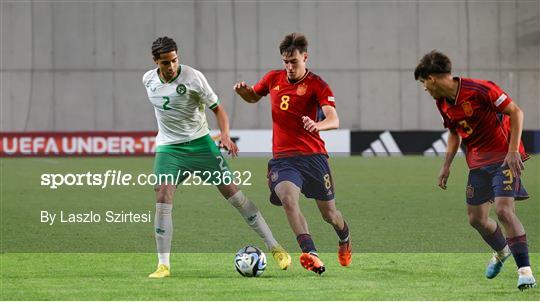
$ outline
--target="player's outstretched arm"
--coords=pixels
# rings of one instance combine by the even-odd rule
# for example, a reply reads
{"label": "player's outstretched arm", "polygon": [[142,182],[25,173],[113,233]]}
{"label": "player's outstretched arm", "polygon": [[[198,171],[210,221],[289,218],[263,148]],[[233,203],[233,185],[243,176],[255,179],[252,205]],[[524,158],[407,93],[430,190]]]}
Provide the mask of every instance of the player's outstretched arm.
{"label": "player's outstretched arm", "polygon": [[444,162],[438,176],[438,186],[446,191],[447,188],[447,181],[449,177],[450,173],[450,167],[455,156],[458,150],[461,143],[461,138],[454,129],[450,129],[450,132],[448,137],[448,141],[446,153]]}
{"label": "player's outstretched arm", "polygon": [[242,97],[246,102],[251,103],[255,103],[259,101],[262,97],[256,94],[252,87],[248,86],[245,82],[237,82],[233,87],[233,88],[238,95]]}
{"label": "player's outstretched arm", "polygon": [[339,118],[336,110],[334,107],[327,105],[321,107],[326,118],[319,122],[312,121],[312,119],[306,116],[301,117],[304,124],[304,127],[307,131],[312,132],[331,130],[339,128]]}
{"label": "player's outstretched arm", "polygon": [[212,109],[212,110],[216,116],[218,126],[220,129],[221,134],[220,137],[220,147],[224,147],[228,150],[230,155],[234,157],[237,156],[238,148],[235,143],[231,140],[230,136],[229,127],[229,120],[226,112],[223,106],[220,104]]}
{"label": "player's outstretched arm", "polygon": [[520,177],[522,171],[524,167],[521,156],[519,152],[519,147],[521,139],[523,124],[523,112],[515,103],[511,102],[504,108],[503,113],[509,115],[510,119],[510,139],[508,152],[504,160],[503,165],[507,165],[511,169],[512,173],[515,177]]}

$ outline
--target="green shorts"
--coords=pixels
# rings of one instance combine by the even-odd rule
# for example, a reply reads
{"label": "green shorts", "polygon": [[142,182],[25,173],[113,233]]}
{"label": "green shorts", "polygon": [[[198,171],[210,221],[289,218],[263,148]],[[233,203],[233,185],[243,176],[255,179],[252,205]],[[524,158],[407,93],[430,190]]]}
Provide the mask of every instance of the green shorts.
{"label": "green shorts", "polygon": [[228,164],[209,134],[202,137],[188,142],[170,145],[163,145],[157,146],[154,165],[154,174],[158,176],[159,184],[173,184],[177,185],[181,183],[185,180],[195,185],[199,184],[208,185],[220,185],[224,175],[230,172]]}

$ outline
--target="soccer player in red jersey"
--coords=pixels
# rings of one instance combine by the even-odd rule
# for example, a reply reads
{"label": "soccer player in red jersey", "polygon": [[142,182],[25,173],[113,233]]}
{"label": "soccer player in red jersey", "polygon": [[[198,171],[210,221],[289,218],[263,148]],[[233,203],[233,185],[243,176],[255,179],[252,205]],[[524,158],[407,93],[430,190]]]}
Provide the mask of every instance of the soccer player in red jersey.
{"label": "soccer player in red jersey", "polygon": [[[522,184],[521,172],[524,167],[523,162],[528,158],[521,141],[523,122],[523,112],[504,91],[491,81],[457,77],[451,76],[451,60],[444,54],[435,50],[423,56],[414,72],[415,79],[420,81],[428,92],[436,101],[436,105],[442,116],[444,125],[450,131],[445,159],[438,177],[439,187],[446,189],[452,161],[462,141],[466,147],[466,160],[470,170],[466,192],[466,198],[469,222],[480,234],[489,246],[495,251],[486,270],[486,277],[490,279],[496,277],[500,271],[505,260],[512,254],[518,267],[518,289],[523,290],[537,286],[531,270],[525,229],[515,213],[514,200],[523,200],[529,197]],[[499,221],[504,227],[506,239],[497,222],[488,216],[493,203]]]}
{"label": "soccer player in red jersey", "polygon": [[[300,262],[304,268],[322,274],[325,269],[323,262],[319,259],[315,245],[310,235],[306,220],[300,209],[298,200],[301,191],[307,198],[314,198],[324,220],[333,226],[339,238],[338,259],[342,266],[348,266],[352,259],[349,229],[340,211],[336,209],[333,182],[327,159],[328,157],[324,142],[318,132],[339,128],[339,120],[335,107],[334,96],[329,86],[317,75],[306,68],[308,42],[305,36],[299,33],[292,33],[285,37],[279,47],[285,69],[269,71],[257,84],[251,87],[244,82],[236,83],[233,88],[247,103],[257,103],[263,96],[270,95],[273,125],[273,159],[269,161],[268,168],[269,185],[271,192],[270,201],[274,204],[283,206],[288,220],[302,251]],[[322,112],[325,118],[319,119]]]}

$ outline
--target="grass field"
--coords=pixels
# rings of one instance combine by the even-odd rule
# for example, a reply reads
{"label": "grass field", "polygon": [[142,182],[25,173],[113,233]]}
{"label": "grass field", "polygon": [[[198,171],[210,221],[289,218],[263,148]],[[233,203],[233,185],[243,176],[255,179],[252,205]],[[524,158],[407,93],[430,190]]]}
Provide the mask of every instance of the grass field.
{"label": "grass field", "polygon": [[[539,300],[540,296],[538,289],[527,292],[519,292],[515,287],[516,277],[512,262],[495,280],[487,280],[482,275],[487,254],[441,254],[437,253],[417,254],[397,254],[385,253],[356,254],[352,267],[340,268],[335,259],[335,254],[323,254],[329,269],[321,278],[304,270],[295,262],[290,271],[279,271],[271,259],[267,270],[261,278],[243,278],[234,270],[232,255],[220,253],[182,254],[173,255],[173,277],[163,280],[151,280],[145,277],[154,267],[154,254],[129,253],[125,254],[2,254],[2,300],[204,300],[424,300]],[[539,254],[535,254],[532,260],[537,264],[540,259]]]}
{"label": "grass field", "polygon": [[[151,186],[112,187],[104,189],[93,187],[63,187],[53,190],[40,185],[40,174],[45,173],[103,173],[109,169],[121,170],[126,173],[150,173],[153,158],[119,158],[1,159],[1,300],[324,300],[419,300],[540,300],[540,289],[522,293],[516,289],[516,274],[513,260],[509,261],[500,276],[493,280],[486,280],[483,275],[490,251],[467,223],[465,212],[464,191],[467,171],[462,158],[456,160],[446,192],[434,186],[441,159],[420,157],[381,158],[339,157],[331,160],[339,206],[350,225],[356,255],[350,268],[339,267],[335,256],[336,236],[332,228],[323,221],[311,201],[302,198],[301,205],[310,225],[310,230],[328,268],[322,278],[301,268],[295,254],[291,271],[279,271],[271,259],[262,278],[243,278],[234,270],[233,259],[235,251],[246,244],[263,245],[236,213],[219,195],[215,188],[198,186],[180,188],[174,202],[173,277],[165,280],[150,280],[145,277],[156,268],[152,223],[112,223],[48,224],[40,222],[40,211],[94,212],[115,211],[153,212],[154,194]],[[241,188],[260,208],[278,240],[293,253],[299,250],[281,209],[269,204],[266,183],[266,160],[262,158],[241,158],[229,162],[235,170],[252,172],[252,185]],[[527,229],[534,271],[540,272],[540,228],[538,195],[540,186],[540,163],[534,159],[527,163],[524,180],[532,199],[517,204],[517,211]]]}

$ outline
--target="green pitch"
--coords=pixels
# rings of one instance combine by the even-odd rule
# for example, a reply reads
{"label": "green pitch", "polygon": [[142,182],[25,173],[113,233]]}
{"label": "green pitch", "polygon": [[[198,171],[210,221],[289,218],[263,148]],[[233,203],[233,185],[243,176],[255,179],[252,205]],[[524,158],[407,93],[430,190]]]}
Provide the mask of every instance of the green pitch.
{"label": "green pitch", "polygon": [[[336,259],[336,236],[332,228],[321,219],[316,206],[306,199],[301,199],[301,205],[310,225],[310,230],[328,268],[322,278],[302,269],[298,262],[298,254],[293,254],[293,267],[288,271],[279,271],[271,258],[267,270],[261,278],[243,278],[234,270],[233,259],[235,251],[246,244],[264,246],[230,205],[221,198],[215,188],[195,186],[181,187],[176,197],[173,212],[174,230],[172,265],[172,277],[165,280],[150,280],[145,277],[155,269],[156,259],[154,252],[153,223],[56,223],[52,225],[40,222],[40,211],[77,213],[92,211],[103,215],[105,211],[146,213],[154,210],[152,186],[117,186],[104,189],[86,186],[61,187],[54,190],[40,185],[40,174],[45,173],[104,173],[108,168],[134,174],[152,172],[152,158],[91,158],[1,159],[1,300],[318,300],[444,299],[451,300],[540,300],[540,289],[522,293],[516,289],[517,278],[513,261],[509,260],[500,276],[493,280],[486,280],[483,275],[490,252],[477,234],[467,224],[464,199],[466,168],[461,157],[457,159],[446,191],[436,188],[436,178],[441,158],[408,157],[396,158],[369,158],[354,157],[331,159],[338,206],[344,214],[351,229],[355,254],[351,268],[341,268]],[[266,158],[242,158],[229,161],[233,169],[252,172],[251,186],[242,187],[246,195],[258,205],[279,241],[291,252],[298,252],[297,245],[281,208],[270,205],[266,183]],[[527,164],[524,177],[526,187],[532,197],[529,201],[517,203],[517,211],[527,229],[534,273],[540,272],[540,225],[539,214],[540,162],[533,158]]]}
{"label": "green pitch", "polygon": [[[173,276],[163,280],[150,280],[145,276],[155,269],[155,256],[151,254],[12,254],[2,255],[2,300],[248,300],[471,300],[539,300],[540,296],[538,289],[522,293],[515,288],[516,276],[512,261],[507,262],[508,266],[495,280],[487,280],[482,275],[487,254],[394,254],[388,253],[356,254],[351,268],[340,268],[334,253],[320,256],[326,261],[328,269],[322,277],[302,269],[296,261],[290,271],[279,271],[271,259],[265,273],[259,278],[243,278],[234,269],[232,255],[223,253],[177,254],[172,257]],[[531,260],[537,264],[540,260],[540,255],[536,254]]]}

